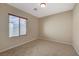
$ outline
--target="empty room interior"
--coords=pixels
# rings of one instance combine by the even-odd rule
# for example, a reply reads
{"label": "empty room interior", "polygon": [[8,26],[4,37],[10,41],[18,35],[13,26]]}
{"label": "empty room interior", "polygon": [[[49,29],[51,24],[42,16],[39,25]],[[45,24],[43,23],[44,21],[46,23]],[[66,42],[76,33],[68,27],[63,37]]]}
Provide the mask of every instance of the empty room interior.
{"label": "empty room interior", "polygon": [[77,3],[0,3],[0,8],[1,6],[0,11],[0,56],[78,56],[79,54],[79,4]]}

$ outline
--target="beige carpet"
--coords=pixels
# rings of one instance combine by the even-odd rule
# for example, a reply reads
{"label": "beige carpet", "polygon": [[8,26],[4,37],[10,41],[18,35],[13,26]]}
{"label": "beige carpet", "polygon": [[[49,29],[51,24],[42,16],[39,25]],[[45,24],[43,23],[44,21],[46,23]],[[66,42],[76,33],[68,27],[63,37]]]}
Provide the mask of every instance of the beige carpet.
{"label": "beige carpet", "polygon": [[73,48],[72,46],[68,45],[55,42],[53,42],[45,40],[39,40],[41,39],[37,40],[31,42],[18,47],[7,51],[2,53],[0,53],[0,55],[11,56],[77,56],[77,54]]}

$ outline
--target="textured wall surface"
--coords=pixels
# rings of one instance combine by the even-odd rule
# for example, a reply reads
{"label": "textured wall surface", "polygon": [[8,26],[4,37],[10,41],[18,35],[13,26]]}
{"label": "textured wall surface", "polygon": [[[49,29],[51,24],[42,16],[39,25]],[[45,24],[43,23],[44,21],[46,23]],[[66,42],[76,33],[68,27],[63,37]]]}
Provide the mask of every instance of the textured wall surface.
{"label": "textured wall surface", "polygon": [[72,44],[72,11],[69,11],[65,12],[53,15],[45,17],[40,19],[40,38],[45,39],[52,41],[55,41],[67,44]]}
{"label": "textured wall surface", "polygon": [[[0,8],[1,6],[0,11],[0,51],[3,51],[7,49],[12,48],[25,43],[33,40],[37,39],[38,35],[38,19],[35,17],[31,15],[16,8],[7,4],[0,4]],[[27,28],[27,35],[18,37],[14,37],[10,38],[8,37],[9,33],[9,27],[8,22],[9,18],[8,17],[8,13],[10,13],[20,16],[27,18],[28,18],[28,19],[27,23],[28,21]]]}
{"label": "textured wall surface", "polygon": [[79,55],[79,4],[76,4],[74,9],[73,12],[73,45]]}

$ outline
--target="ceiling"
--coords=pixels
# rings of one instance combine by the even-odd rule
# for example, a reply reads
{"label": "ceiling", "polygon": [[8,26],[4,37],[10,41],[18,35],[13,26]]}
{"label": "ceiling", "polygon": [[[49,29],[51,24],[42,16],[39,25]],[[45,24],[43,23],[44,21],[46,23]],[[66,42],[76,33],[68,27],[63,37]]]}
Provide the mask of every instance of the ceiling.
{"label": "ceiling", "polygon": [[[50,15],[55,14],[66,11],[72,10],[75,4],[73,3],[47,3],[45,8],[41,8],[40,5],[40,3],[9,3],[9,5],[13,6],[19,9],[29,13],[33,15],[34,16],[38,17],[38,18]],[[34,8],[37,8],[37,10],[35,9],[34,11]]]}

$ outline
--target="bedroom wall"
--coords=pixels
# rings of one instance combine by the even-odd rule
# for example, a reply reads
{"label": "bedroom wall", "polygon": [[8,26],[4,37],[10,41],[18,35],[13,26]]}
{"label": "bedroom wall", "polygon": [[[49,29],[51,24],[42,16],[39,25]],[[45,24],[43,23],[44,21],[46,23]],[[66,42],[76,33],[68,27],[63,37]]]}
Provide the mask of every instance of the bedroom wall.
{"label": "bedroom wall", "polygon": [[79,54],[79,4],[76,4],[73,10],[73,46],[78,54]]}
{"label": "bedroom wall", "polygon": [[[0,4],[0,52],[5,51],[6,50],[20,45],[31,41],[34,40],[36,40],[38,37],[38,19],[35,17],[31,15],[16,8],[7,4]],[[8,13],[10,13],[20,16],[27,18],[28,18],[28,19],[27,23],[28,22],[27,26],[28,24],[27,29],[27,35],[23,36],[10,38],[8,37],[9,33],[9,28],[8,21],[9,17],[8,19]]]}
{"label": "bedroom wall", "polygon": [[53,41],[60,42],[61,43],[70,44],[71,46],[72,42],[72,11],[65,11],[67,12],[63,12],[58,14],[52,15],[42,18],[39,19],[40,23],[40,34],[39,38],[42,39]]}

